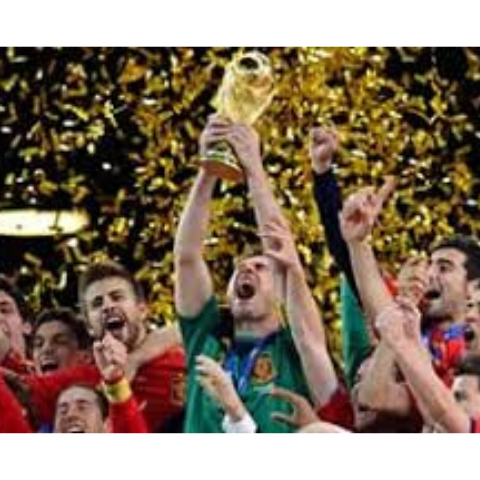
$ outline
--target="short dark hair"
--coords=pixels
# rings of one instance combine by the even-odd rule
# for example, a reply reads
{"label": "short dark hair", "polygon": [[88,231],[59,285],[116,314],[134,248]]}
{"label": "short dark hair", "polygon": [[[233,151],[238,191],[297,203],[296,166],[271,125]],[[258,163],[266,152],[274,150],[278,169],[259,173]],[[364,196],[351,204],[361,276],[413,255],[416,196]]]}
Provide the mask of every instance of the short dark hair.
{"label": "short dark hair", "polygon": [[80,304],[82,304],[86,290],[93,283],[107,278],[116,277],[124,279],[131,285],[135,295],[139,301],[145,301],[145,295],[142,287],[140,284],[126,268],[117,262],[109,261],[102,261],[104,262],[91,263],[81,275],[79,281],[79,287],[78,292]]}
{"label": "short dark hair", "polygon": [[0,290],[13,299],[22,318],[23,322],[26,322],[30,320],[30,312],[25,298],[20,290],[9,278],[2,274],[0,274]]}
{"label": "short dark hair", "polygon": [[475,354],[470,354],[465,357],[460,363],[457,367],[455,373],[456,376],[466,375],[473,376],[477,377],[479,389],[480,389],[480,356]]}
{"label": "short dark hair", "polygon": [[88,349],[92,346],[93,340],[86,329],[85,324],[75,313],[72,309],[64,307],[60,307],[58,308],[48,309],[41,312],[35,319],[32,332],[32,338],[34,337],[40,327],[45,324],[57,321],[68,327],[74,335],[78,343],[79,348],[83,350]]}
{"label": "short dark hair", "polygon": [[465,254],[466,258],[465,266],[467,273],[467,279],[470,280],[480,279],[480,244],[478,240],[472,237],[461,235],[456,235],[442,240],[431,249],[431,254],[438,250],[448,248],[455,249]]}
{"label": "short dark hair", "polygon": [[62,395],[67,391],[74,388],[80,388],[85,390],[92,391],[95,395],[99,409],[100,407],[101,416],[104,421],[108,418],[109,414],[109,403],[105,395],[99,388],[95,388],[94,386],[82,383],[75,383],[68,386],[61,391],[57,399],[57,404],[61,395]]}

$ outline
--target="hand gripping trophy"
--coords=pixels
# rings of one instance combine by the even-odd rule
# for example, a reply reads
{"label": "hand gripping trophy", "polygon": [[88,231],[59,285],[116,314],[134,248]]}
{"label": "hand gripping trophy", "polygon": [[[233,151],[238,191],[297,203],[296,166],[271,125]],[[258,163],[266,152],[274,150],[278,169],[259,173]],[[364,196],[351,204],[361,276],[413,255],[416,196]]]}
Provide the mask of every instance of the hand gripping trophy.
{"label": "hand gripping trophy", "polygon": [[[218,114],[231,121],[251,125],[256,121],[272,101],[274,90],[273,70],[269,58],[257,51],[252,51],[236,55],[227,66],[222,83],[213,102]],[[237,160],[233,149],[226,142],[220,142],[212,145],[205,153],[201,165],[215,175],[223,179],[235,182],[240,182],[244,180],[244,175],[242,169]]]}

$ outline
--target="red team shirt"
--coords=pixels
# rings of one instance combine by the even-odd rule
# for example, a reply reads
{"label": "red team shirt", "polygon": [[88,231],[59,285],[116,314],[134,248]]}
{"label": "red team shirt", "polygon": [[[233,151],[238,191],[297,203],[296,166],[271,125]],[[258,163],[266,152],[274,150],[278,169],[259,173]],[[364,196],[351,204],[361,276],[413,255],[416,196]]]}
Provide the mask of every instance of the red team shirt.
{"label": "red team shirt", "polygon": [[[132,388],[139,408],[142,412],[148,426],[148,430],[153,432],[160,428],[169,418],[183,410],[185,399],[185,357],[183,349],[179,348],[172,349],[143,366],[138,372],[132,384]],[[64,389],[74,384],[81,384],[95,386],[99,385],[102,379],[96,367],[89,365],[81,365],[45,375],[28,374],[21,377],[30,390],[33,407],[41,424],[52,424],[55,412],[57,398]]]}
{"label": "red team shirt", "polygon": [[354,430],[354,412],[348,392],[341,385],[332,396],[327,404],[320,408],[317,412],[318,417],[323,421],[337,425],[352,431]]}
{"label": "red team shirt", "polygon": [[[148,432],[148,428],[135,399],[133,395],[123,403],[111,404],[109,408],[109,416],[110,430],[114,433],[144,433]],[[2,375],[0,375],[0,404],[2,407],[0,410],[0,433],[34,433],[24,416],[22,408],[16,398],[5,383]]]}
{"label": "red team shirt", "polygon": [[480,418],[476,420],[472,420],[471,425],[471,432],[469,433],[480,433]]}

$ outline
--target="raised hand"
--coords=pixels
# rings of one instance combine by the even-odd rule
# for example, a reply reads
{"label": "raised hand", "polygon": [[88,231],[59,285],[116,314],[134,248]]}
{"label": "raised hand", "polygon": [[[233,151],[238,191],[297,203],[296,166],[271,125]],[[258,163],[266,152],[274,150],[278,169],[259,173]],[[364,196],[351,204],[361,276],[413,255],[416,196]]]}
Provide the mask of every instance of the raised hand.
{"label": "raised hand", "polygon": [[407,260],[402,267],[398,276],[399,290],[400,296],[409,298],[418,306],[423,298],[428,285],[428,262],[425,258],[417,257],[412,257]]}
{"label": "raised hand", "polygon": [[410,298],[400,296],[395,299],[397,305],[403,313],[404,317],[404,332],[406,337],[411,340],[415,342],[422,343],[421,334],[421,322],[422,316],[420,311],[415,304]]}
{"label": "raised hand", "polygon": [[338,139],[336,135],[333,131],[318,127],[311,130],[310,135],[310,156],[313,170],[318,174],[322,174],[328,171],[331,167],[334,153],[338,150]]}
{"label": "raised hand", "polygon": [[264,170],[261,161],[260,140],[258,133],[252,127],[244,124],[232,123],[228,132],[226,140],[233,149],[239,162],[243,168],[247,176],[252,173]]}
{"label": "raised hand", "polygon": [[109,333],[107,333],[102,340],[95,342],[93,349],[95,361],[103,380],[107,383],[114,383],[123,378],[126,372],[126,367],[128,360],[128,355],[127,350],[124,344],[116,339]]}
{"label": "raised hand", "polygon": [[422,343],[420,330],[421,320],[421,314],[412,300],[405,297],[397,297],[394,302],[380,313],[376,319],[376,327],[380,334],[382,339],[386,341],[389,346],[395,350],[406,343],[414,343],[420,346]]}
{"label": "raised hand", "polygon": [[293,236],[287,224],[279,219],[277,220],[271,221],[265,225],[263,230],[259,234],[260,237],[268,240],[268,247],[265,248],[264,254],[275,261],[281,267],[288,270],[294,268],[302,268],[301,264],[294,241]]}
{"label": "raised hand", "polygon": [[274,412],[271,417],[273,421],[282,422],[300,429],[306,427],[306,426],[319,421],[319,419],[316,413],[308,401],[304,397],[284,388],[278,387],[274,387],[270,393],[274,397],[282,399],[291,405],[293,409],[293,413],[289,415],[281,412]]}
{"label": "raised hand", "polygon": [[247,175],[253,172],[257,172],[263,169],[261,162],[260,141],[258,134],[252,127],[244,124],[234,123],[227,119],[223,118],[217,115],[210,116],[206,126],[201,135],[200,140],[200,155],[205,156],[212,145],[223,142],[228,144],[233,150],[240,164]]}
{"label": "raised hand", "polygon": [[395,188],[396,182],[394,177],[388,177],[383,186],[376,192],[373,187],[368,187],[364,188],[350,196],[345,203],[340,216],[340,221],[342,234],[346,242],[363,241],[369,236],[385,202]]}
{"label": "raised hand", "polygon": [[200,155],[203,157],[214,144],[219,142],[226,141],[227,134],[230,130],[231,126],[231,122],[217,115],[211,115],[208,120],[206,126],[202,132],[199,142]]}
{"label": "raised hand", "polygon": [[209,357],[204,355],[199,355],[196,359],[196,367],[197,377],[200,384],[206,392],[230,417],[235,422],[241,420],[245,414],[246,410],[237,392],[230,376],[221,366],[220,364]]}

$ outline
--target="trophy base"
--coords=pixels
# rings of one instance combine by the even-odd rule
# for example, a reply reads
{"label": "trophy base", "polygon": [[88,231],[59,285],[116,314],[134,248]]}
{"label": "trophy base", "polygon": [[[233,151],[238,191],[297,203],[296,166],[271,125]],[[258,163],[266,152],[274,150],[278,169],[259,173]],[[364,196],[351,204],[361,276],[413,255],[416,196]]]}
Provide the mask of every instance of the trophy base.
{"label": "trophy base", "polygon": [[238,164],[234,155],[233,152],[210,150],[212,151],[207,151],[205,157],[202,158],[201,162],[201,166],[211,174],[228,181],[235,183],[243,183],[245,180],[243,169]]}

